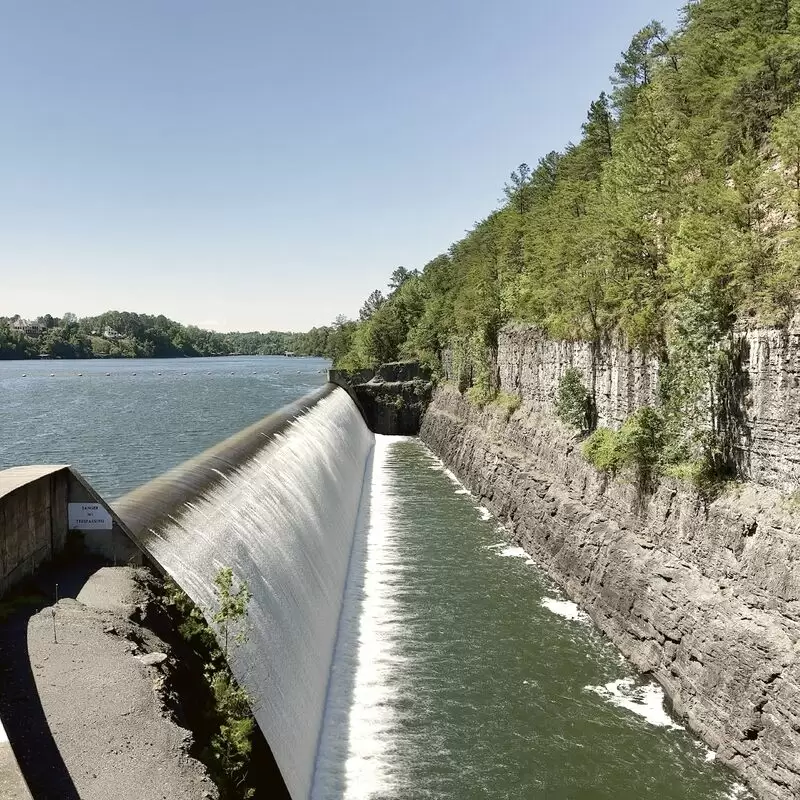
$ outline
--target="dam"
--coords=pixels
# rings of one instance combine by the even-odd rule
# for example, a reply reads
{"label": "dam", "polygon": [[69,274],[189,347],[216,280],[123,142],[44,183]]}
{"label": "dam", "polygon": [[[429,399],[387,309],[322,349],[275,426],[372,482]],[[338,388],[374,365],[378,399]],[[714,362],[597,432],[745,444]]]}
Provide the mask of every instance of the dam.
{"label": "dam", "polygon": [[112,511],[150,560],[177,582],[208,615],[214,611],[213,575],[225,565],[252,590],[247,641],[232,652],[232,669],[252,699],[253,709],[292,800],[311,798],[636,798],[730,798],[747,796],[745,790],[665,708],[661,688],[638,675],[476,499],[418,438],[373,435],[348,393],[329,384],[110,503]]}

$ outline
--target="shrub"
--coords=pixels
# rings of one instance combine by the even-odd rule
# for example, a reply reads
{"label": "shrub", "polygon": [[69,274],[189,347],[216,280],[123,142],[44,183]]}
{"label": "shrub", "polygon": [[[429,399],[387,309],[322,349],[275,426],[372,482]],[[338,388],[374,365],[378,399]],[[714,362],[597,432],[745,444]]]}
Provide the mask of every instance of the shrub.
{"label": "shrub", "polygon": [[602,427],[597,429],[587,438],[582,447],[583,457],[598,470],[605,473],[615,474],[621,466],[621,459],[617,444],[617,434],[609,428]]}
{"label": "shrub", "polygon": [[649,479],[659,463],[664,445],[664,422],[660,413],[650,406],[644,406],[628,417],[617,434],[617,448],[620,453],[622,465],[634,467],[642,478]]}
{"label": "shrub", "polygon": [[494,396],[492,392],[484,386],[480,385],[470,387],[466,391],[466,396],[469,401],[480,408],[482,408],[494,400]]}
{"label": "shrub", "polygon": [[659,412],[648,406],[639,409],[626,420],[619,431],[615,432],[607,428],[599,428],[584,442],[582,450],[584,457],[600,471],[615,474],[625,468],[635,469],[637,480],[641,483],[648,483],[658,469],[664,445],[664,422]]}
{"label": "shrub", "polygon": [[517,395],[504,392],[500,392],[494,399],[491,404],[504,414],[506,421],[521,406],[521,398]]}
{"label": "shrub", "polygon": [[[246,618],[251,595],[245,583],[236,581],[231,567],[222,567],[214,578],[218,608],[212,618],[217,636],[200,610],[182,589],[170,580],[165,581],[163,598],[167,608],[173,610],[178,620],[178,631],[183,639],[205,663],[204,678],[211,698],[210,706],[203,710],[213,730],[209,744],[203,751],[202,758],[219,790],[222,800],[245,800],[253,797],[254,791],[248,784],[248,773],[255,723],[247,693],[235,680],[227,661],[230,646],[238,646],[247,640]],[[222,641],[222,648],[218,642],[218,636]]]}
{"label": "shrub", "polygon": [[581,378],[581,373],[576,368],[568,368],[560,379],[556,401],[556,415],[566,424],[584,430],[589,429],[589,393]]}

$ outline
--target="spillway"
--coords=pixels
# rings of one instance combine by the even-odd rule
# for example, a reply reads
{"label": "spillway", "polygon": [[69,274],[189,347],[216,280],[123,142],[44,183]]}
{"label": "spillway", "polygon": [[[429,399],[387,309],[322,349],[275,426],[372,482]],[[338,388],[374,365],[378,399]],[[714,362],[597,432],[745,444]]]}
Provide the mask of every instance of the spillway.
{"label": "spillway", "polygon": [[635,675],[573,605],[560,595],[520,547],[511,546],[491,516],[416,438],[373,436],[349,394],[329,384],[122,498],[114,508],[153,560],[176,580],[209,617],[216,611],[215,575],[227,566],[252,590],[246,642],[230,652],[231,669],[252,698],[254,711],[292,800],[489,797],[570,799],[579,796],[633,800],[649,795],[672,800],[720,800],[747,796],[665,712],[660,688]]}
{"label": "spillway", "polygon": [[114,507],[151,556],[207,614],[216,611],[214,579],[220,567],[231,567],[238,579],[246,582],[251,592],[246,641],[231,651],[231,670],[253,699],[253,710],[293,799],[300,800],[310,795],[334,649],[363,487],[370,473],[374,438],[347,392],[327,386],[274,419],[269,419],[121,499]]}

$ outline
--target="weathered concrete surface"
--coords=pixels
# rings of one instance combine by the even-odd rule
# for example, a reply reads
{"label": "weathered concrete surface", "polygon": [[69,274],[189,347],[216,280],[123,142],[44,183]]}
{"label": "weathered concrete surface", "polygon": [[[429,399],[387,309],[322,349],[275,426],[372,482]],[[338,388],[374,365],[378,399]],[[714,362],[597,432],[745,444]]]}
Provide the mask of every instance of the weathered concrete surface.
{"label": "weathered concrete surface", "polygon": [[572,435],[557,422],[525,405],[507,421],[489,410],[480,411],[447,386],[437,391],[423,421],[421,437],[510,530],[517,541],[553,576],[639,669],[650,672],[663,684],[677,712],[717,752],[718,758],[742,774],[761,798],[785,800],[800,797],[800,519],[776,490],[747,484],[738,492],[708,504],[675,484],[663,483],[652,497],[642,499],[631,484],[608,481],[585,462]]}
{"label": "weathered concrete surface", "polygon": [[[76,599],[65,599],[34,614],[20,614],[0,626],[0,688],[0,714],[33,797],[66,800],[164,800],[198,800],[219,796],[203,765],[189,755],[192,735],[173,721],[169,702],[170,648],[150,631],[128,619],[130,614],[143,600],[132,569],[107,567],[90,579]],[[150,653],[168,654],[153,666],[140,657]]]}
{"label": "weathered concrete surface", "polygon": [[69,503],[99,503],[108,509],[112,517],[111,530],[83,531],[78,534],[86,551],[106,558],[112,563],[141,563],[141,553],[128,534],[127,530],[111,509],[81,476],[67,465],[38,465],[12,468],[0,471],[0,598],[9,589],[33,574],[43,563],[51,561],[63,551],[67,543]]}
{"label": "weathered concrete surface", "polygon": [[30,792],[19,768],[17,762],[0,721],[0,799],[5,800],[33,800]]}
{"label": "weathered concrete surface", "polygon": [[50,560],[64,548],[67,532],[68,468],[63,466],[29,466],[0,471],[0,597],[11,587],[32,574],[42,563]]}

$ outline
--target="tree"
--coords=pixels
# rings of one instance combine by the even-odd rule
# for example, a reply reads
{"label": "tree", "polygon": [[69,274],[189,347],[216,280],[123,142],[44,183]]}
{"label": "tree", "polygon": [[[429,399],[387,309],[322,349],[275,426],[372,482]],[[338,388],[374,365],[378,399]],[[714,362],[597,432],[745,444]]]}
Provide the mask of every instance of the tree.
{"label": "tree", "polygon": [[[222,567],[214,578],[217,596],[218,608],[212,619],[221,628],[224,644],[223,651],[227,659],[228,654],[229,636],[230,629],[239,626],[246,616],[251,596],[247,585],[242,581],[234,591],[234,579],[232,567]],[[247,632],[244,628],[235,635],[235,641],[238,645],[247,639]]]}
{"label": "tree", "polygon": [[369,320],[376,311],[382,306],[386,299],[381,291],[376,288],[368,297],[359,312],[359,319],[363,322]]}
{"label": "tree", "polygon": [[409,270],[402,266],[399,266],[393,271],[388,285],[392,292],[393,293],[399,289],[407,280],[418,275],[419,274],[417,270]]}

